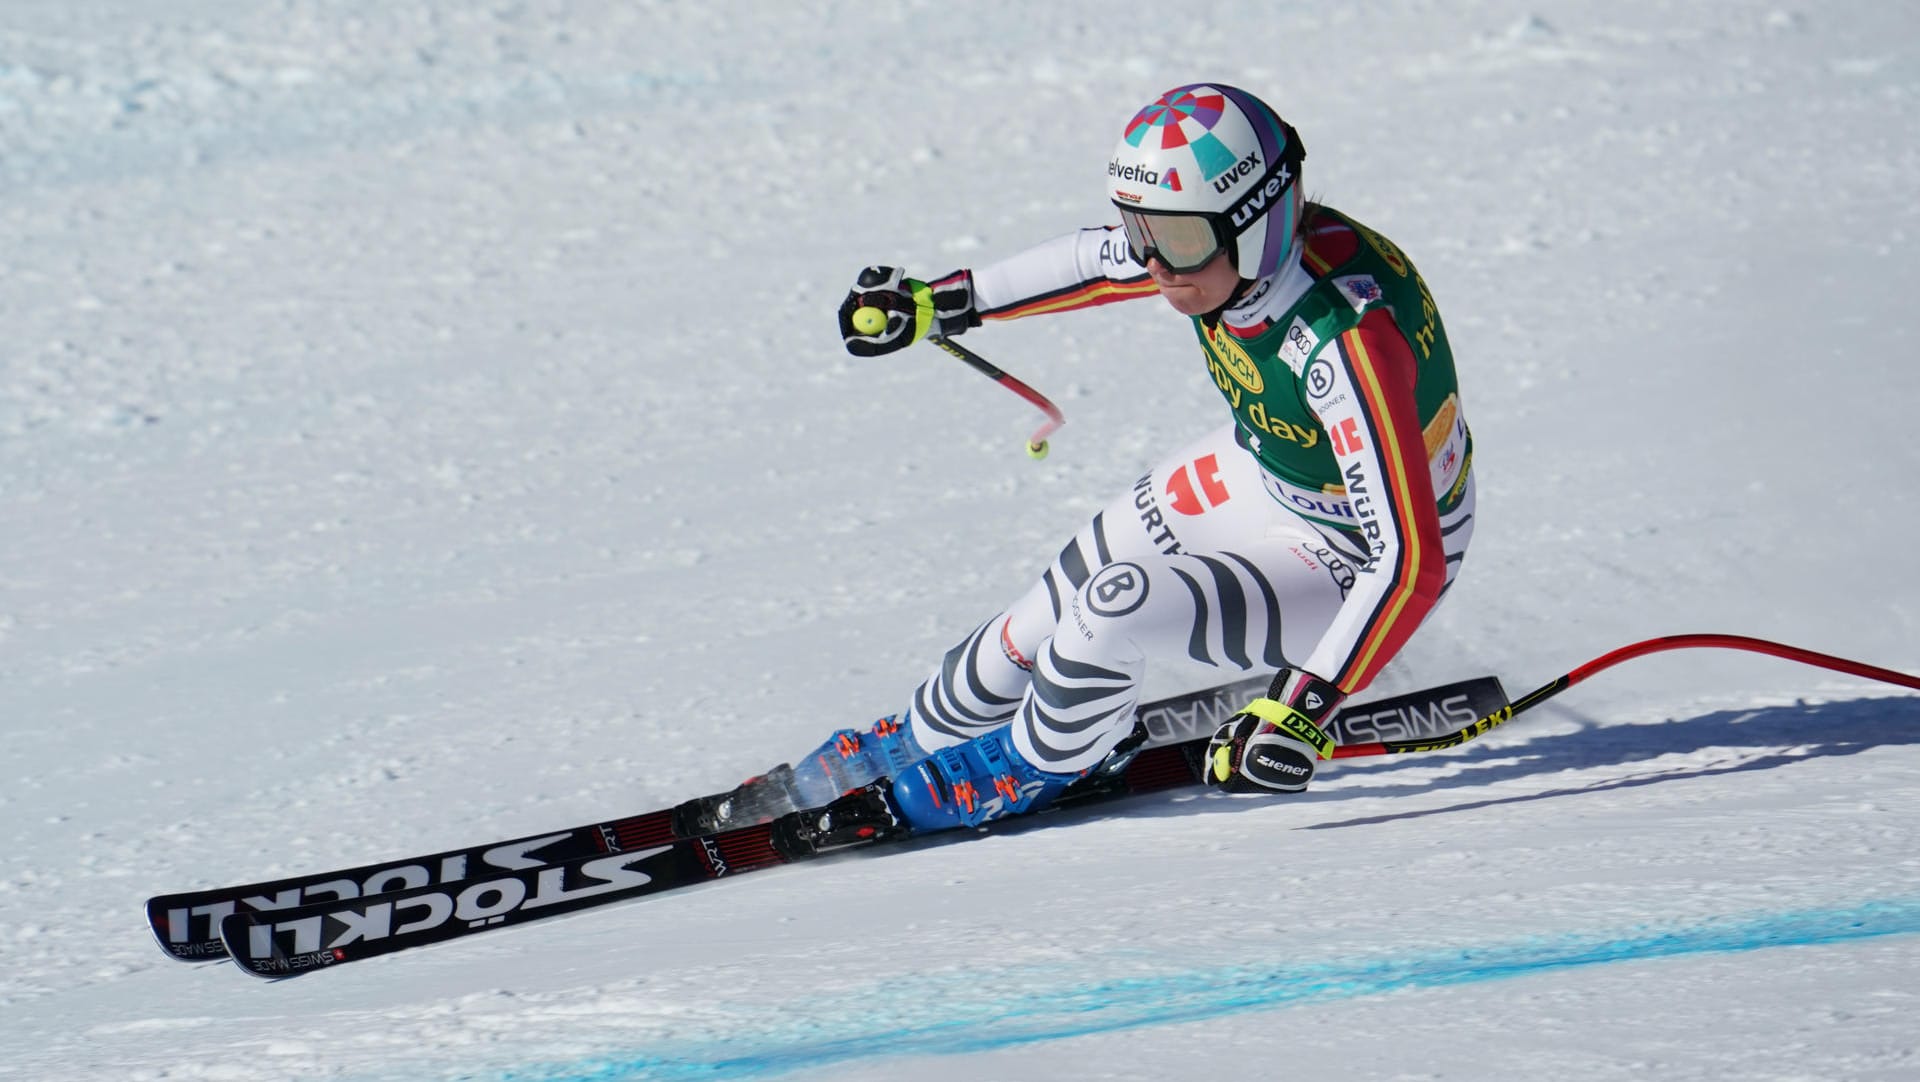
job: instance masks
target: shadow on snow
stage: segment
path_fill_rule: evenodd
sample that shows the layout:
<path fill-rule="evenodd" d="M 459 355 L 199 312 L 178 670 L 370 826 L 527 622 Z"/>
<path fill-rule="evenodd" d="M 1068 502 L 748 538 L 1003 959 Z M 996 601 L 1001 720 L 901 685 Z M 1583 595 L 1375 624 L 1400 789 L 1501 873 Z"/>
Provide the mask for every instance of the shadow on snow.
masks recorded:
<path fill-rule="evenodd" d="M 1470 802 L 1312 824 L 1301 829 L 1324 829 L 1363 825 L 1737 773 L 1772 770 L 1815 759 L 1856 754 L 1879 747 L 1920 745 L 1920 697 L 1897 696 L 1728 710 L 1651 724 L 1586 725 L 1578 730 L 1523 739 L 1529 718 L 1515 719 L 1498 744 L 1471 743 L 1456 749 L 1326 766 L 1317 790 L 1291 797 L 1244 797 L 1210 793 L 1199 799 L 1135 800 L 1121 804 L 994 824 L 995 833 L 1088 816 L 1158 817 L 1221 811 L 1230 801 L 1250 809 L 1269 806 L 1275 800 L 1322 805 L 1331 810 L 1346 800 L 1424 794 L 1453 789 L 1482 790 L 1498 783 L 1623 766 L 1642 768 L 1623 775 L 1581 779 L 1547 789 L 1494 796 Z M 1665 756 L 1695 756 L 1712 751 L 1725 753 L 1707 761 L 1662 764 L 1655 761 Z M 1363 770 L 1366 784 L 1337 785 Z"/>

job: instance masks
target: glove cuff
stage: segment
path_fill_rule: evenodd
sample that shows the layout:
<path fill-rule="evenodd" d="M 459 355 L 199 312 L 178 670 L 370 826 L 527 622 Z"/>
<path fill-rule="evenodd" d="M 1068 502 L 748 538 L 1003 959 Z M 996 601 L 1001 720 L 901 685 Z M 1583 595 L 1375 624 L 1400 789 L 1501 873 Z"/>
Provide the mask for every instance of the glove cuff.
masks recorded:
<path fill-rule="evenodd" d="M 1321 724 L 1331 717 L 1346 696 L 1346 691 L 1306 670 L 1288 669 L 1277 674 L 1266 697 L 1286 704 L 1301 712 L 1317 724 Z"/>
<path fill-rule="evenodd" d="M 1273 725 L 1276 730 L 1305 744 L 1321 759 L 1332 759 L 1336 744 L 1334 740 L 1309 717 L 1294 707 L 1270 698 L 1260 698 L 1252 701 L 1241 711 Z"/>
<path fill-rule="evenodd" d="M 955 336 L 980 325 L 982 321 L 976 308 L 971 270 L 962 268 L 930 282 L 908 279 L 902 284 L 911 292 L 915 307 L 915 337 L 920 338 L 932 334 Z"/>

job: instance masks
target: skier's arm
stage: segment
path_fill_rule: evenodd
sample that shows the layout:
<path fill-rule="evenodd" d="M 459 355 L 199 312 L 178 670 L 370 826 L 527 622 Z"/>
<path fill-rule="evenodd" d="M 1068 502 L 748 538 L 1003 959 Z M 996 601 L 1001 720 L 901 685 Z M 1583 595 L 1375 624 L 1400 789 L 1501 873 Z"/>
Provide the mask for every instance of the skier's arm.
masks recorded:
<path fill-rule="evenodd" d="M 1144 267 L 1132 258 L 1123 233 L 1116 227 L 1083 229 L 1051 240 L 1009 258 L 971 271 L 976 306 L 982 319 L 1000 320 L 1078 309 L 1158 294 L 1158 289 Z"/>
<path fill-rule="evenodd" d="M 1369 556 L 1331 627 L 1301 667 L 1349 695 L 1366 687 L 1405 643 L 1436 602 L 1446 582 L 1446 564 L 1426 448 L 1414 392 L 1418 371 L 1415 353 L 1386 309 L 1368 311 L 1357 326 L 1325 344 L 1316 354 L 1307 375 L 1308 403 L 1325 426 Z"/>
<path fill-rule="evenodd" d="M 863 269 L 839 310 L 839 326 L 847 351 L 865 357 L 901 350 L 931 332 L 956 336 L 988 319 L 999 320 L 1077 309 L 1156 294 L 1159 290 L 1143 266 L 1133 260 L 1117 226 L 1076 231 L 981 268 L 956 270 L 929 282 L 912 279 L 896 268 L 879 266 Z M 880 326 L 856 326 L 853 317 L 862 308 L 878 308 L 886 319 Z"/>
<path fill-rule="evenodd" d="M 1446 564 L 1423 431 L 1414 394 L 1418 362 L 1388 311 L 1379 308 L 1364 315 L 1358 326 L 1325 344 L 1311 360 L 1306 375 L 1308 402 L 1326 429 L 1369 555 L 1329 630 L 1301 666 L 1278 673 L 1270 692 L 1221 725 L 1208 746 L 1203 777 L 1208 784 L 1241 791 L 1306 789 L 1319 759 L 1331 756 L 1334 742 L 1322 726 L 1344 697 L 1368 685 L 1432 608 L 1444 586 Z"/>

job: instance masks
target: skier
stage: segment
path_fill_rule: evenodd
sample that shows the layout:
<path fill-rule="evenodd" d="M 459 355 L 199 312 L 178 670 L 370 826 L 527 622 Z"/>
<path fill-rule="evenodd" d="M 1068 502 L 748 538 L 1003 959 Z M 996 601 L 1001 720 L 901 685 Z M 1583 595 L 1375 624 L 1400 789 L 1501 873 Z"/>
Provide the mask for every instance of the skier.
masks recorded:
<path fill-rule="evenodd" d="M 1205 781 L 1233 791 L 1302 791 L 1334 745 L 1324 725 L 1344 698 L 1367 687 L 1431 611 L 1456 574 L 1473 530 L 1471 446 L 1445 330 L 1432 296 L 1408 257 L 1381 234 L 1301 194 L 1302 144 L 1293 129 L 1256 96 L 1228 85 L 1196 83 L 1167 91 L 1127 123 L 1104 177 L 1121 224 L 1080 230 L 996 263 L 921 281 L 884 265 L 862 270 L 838 313 L 845 348 L 861 357 L 893 353 L 930 334 L 958 335 L 985 323 L 1158 295 L 1193 323 L 1208 372 L 1233 418 L 1162 461 L 1078 532 L 1029 591 L 953 647 L 913 695 L 907 710 L 864 731 L 840 731 L 812 755 L 707 807 L 709 828 L 821 803 L 881 775 L 891 776 L 895 807 L 916 832 L 967 826 L 1044 806 L 1080 778 L 1115 765 L 1127 749 L 1143 687 L 1164 694 L 1277 670 L 1270 692 L 1218 727 L 1206 751 Z M 779 790 L 780 806 L 747 797 Z"/>

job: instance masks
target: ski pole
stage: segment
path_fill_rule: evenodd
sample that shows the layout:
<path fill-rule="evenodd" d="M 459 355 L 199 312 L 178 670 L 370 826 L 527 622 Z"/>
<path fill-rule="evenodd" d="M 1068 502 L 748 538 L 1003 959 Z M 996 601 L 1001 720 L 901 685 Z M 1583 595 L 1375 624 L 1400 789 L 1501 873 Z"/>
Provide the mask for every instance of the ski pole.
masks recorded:
<path fill-rule="evenodd" d="M 999 368 L 964 346 L 943 335 L 929 335 L 929 341 L 1015 393 L 1042 411 L 1049 419 L 1027 439 L 1026 450 L 1029 456 L 1036 460 L 1044 459 L 1049 451 L 1047 437 L 1064 424 L 1064 414 L 1052 401 L 1023 381 Z"/>
<path fill-rule="evenodd" d="M 1063 413 L 1052 401 L 1029 385 L 942 334 L 928 335 L 930 342 L 1012 391 L 1042 411 L 1049 418 L 1026 442 L 1027 455 L 1036 460 L 1045 458 L 1049 450 L 1047 437 L 1065 423 Z M 876 334 L 886 326 L 886 313 L 873 305 L 855 309 L 850 318 L 853 327 L 861 333 Z"/>
<path fill-rule="evenodd" d="M 1429 751 L 1458 746 L 1476 738 L 1592 676 L 1625 661 L 1658 652 L 1692 648 L 1723 648 L 1745 650 L 1774 656 L 1920 691 L 1920 677 L 1802 648 L 1745 636 L 1704 633 L 1668 636 L 1639 641 L 1597 657 L 1451 734 L 1427 739 L 1358 743 L 1336 747 L 1333 758 L 1348 758 Z"/>

